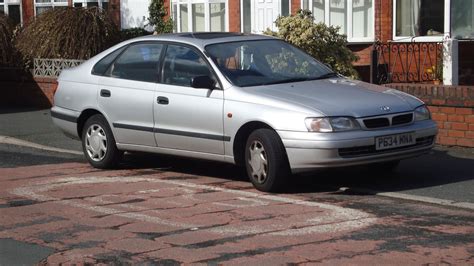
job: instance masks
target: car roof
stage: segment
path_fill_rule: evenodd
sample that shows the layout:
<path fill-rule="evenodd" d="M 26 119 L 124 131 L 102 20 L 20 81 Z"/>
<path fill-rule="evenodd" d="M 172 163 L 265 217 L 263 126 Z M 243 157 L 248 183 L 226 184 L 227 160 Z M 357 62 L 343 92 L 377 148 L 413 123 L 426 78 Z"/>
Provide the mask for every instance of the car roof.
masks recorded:
<path fill-rule="evenodd" d="M 242 41 L 263 40 L 274 39 L 276 38 L 267 35 L 249 34 L 234 32 L 196 32 L 194 33 L 176 33 L 170 34 L 150 35 L 133 39 L 132 41 L 155 40 L 179 42 L 193 45 L 201 48 L 202 50 L 207 45 L 212 44 L 229 42 Z"/>

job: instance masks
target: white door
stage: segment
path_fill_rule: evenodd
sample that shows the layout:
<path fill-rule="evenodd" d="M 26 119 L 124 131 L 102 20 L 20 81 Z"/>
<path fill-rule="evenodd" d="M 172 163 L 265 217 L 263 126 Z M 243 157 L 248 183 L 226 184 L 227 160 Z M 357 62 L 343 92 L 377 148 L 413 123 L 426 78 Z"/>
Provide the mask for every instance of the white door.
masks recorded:
<path fill-rule="evenodd" d="M 262 33 L 268 28 L 274 31 L 276 30 L 275 21 L 279 14 L 279 0 L 254 0 L 252 10 L 252 32 L 258 33 Z"/>

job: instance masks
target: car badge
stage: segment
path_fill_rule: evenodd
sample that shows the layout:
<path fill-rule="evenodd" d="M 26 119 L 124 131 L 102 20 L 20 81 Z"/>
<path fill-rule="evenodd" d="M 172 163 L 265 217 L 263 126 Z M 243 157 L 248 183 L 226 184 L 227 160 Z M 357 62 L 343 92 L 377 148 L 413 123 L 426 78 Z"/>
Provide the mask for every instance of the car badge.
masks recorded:
<path fill-rule="evenodd" d="M 392 109 L 388 106 L 383 106 L 379 108 L 383 111 L 386 111 L 387 112 L 391 110 Z"/>

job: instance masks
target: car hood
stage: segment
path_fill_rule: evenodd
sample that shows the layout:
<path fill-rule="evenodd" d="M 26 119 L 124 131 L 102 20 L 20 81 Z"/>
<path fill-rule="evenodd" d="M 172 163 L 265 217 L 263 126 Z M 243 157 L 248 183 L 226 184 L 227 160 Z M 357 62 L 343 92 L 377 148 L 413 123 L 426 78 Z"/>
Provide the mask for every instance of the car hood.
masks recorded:
<path fill-rule="evenodd" d="M 423 104 L 423 102 L 411 95 L 389 88 L 363 82 L 341 78 L 330 79 L 300 82 L 272 85 L 253 87 L 248 87 L 248 92 L 264 97 L 274 98 L 273 99 L 308 108 L 328 116 L 344 116 L 361 117 L 410 111 Z M 390 107 L 388 111 L 383 111 L 382 108 Z"/>

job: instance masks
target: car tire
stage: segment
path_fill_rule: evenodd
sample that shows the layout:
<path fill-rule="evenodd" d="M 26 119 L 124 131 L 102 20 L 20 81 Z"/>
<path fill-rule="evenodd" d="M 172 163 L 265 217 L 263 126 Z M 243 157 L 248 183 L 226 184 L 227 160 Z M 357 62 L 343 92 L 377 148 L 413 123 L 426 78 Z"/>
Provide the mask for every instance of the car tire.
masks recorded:
<path fill-rule="evenodd" d="M 248 138 L 245 147 L 245 164 L 247 173 L 250 180 L 256 189 L 266 192 L 277 192 L 281 190 L 286 182 L 287 178 L 291 173 L 285 149 L 278 134 L 274 130 L 265 128 L 253 131 Z"/>
<path fill-rule="evenodd" d="M 97 114 L 90 117 L 85 123 L 82 132 L 82 146 L 85 157 L 94 168 L 107 169 L 115 168 L 121 160 L 123 153 L 117 149 L 115 140 L 111 129 L 107 121 L 104 116 L 100 114 Z"/>

